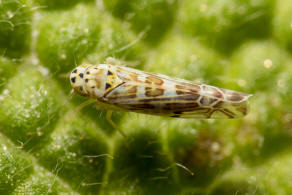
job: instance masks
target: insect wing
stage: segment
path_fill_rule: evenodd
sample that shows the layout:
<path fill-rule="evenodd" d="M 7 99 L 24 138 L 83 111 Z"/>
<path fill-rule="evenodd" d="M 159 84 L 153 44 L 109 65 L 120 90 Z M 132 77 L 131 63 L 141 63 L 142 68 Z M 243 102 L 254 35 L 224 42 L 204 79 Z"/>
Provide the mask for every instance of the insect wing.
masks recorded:
<path fill-rule="evenodd" d="M 248 113 L 248 99 L 249 95 L 233 91 L 222 89 L 207 85 L 199 84 L 195 84 L 182 80 L 173 79 L 169 77 L 157 75 L 125 67 L 116 66 L 111 68 L 114 68 L 118 75 L 125 83 L 114 89 L 105 97 L 109 103 L 113 104 L 122 109 L 142 113 L 175 117 L 186 118 L 236 118 L 244 116 Z"/>

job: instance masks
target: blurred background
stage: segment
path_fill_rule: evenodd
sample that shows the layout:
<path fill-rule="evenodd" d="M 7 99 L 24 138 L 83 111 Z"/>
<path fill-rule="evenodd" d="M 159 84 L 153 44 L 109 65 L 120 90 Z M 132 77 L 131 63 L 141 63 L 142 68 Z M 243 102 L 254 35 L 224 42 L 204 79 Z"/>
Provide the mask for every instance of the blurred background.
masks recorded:
<path fill-rule="evenodd" d="M 0 0 L 0 194 L 201 194 L 292 194 L 292 77 L 292 0 L 147 0 L 4 0 Z M 97 110 L 92 104 L 75 113 L 76 108 L 87 99 L 73 94 L 68 77 L 71 70 L 82 63 L 103 64 L 107 57 L 113 57 L 121 63 L 142 70 L 159 73 L 252 94 L 250 114 L 246 118 L 230 120 L 212 120 L 178 119 L 131 113 L 115 112 L 112 118 L 130 139 L 126 140 L 106 122 L 104 111 Z"/>

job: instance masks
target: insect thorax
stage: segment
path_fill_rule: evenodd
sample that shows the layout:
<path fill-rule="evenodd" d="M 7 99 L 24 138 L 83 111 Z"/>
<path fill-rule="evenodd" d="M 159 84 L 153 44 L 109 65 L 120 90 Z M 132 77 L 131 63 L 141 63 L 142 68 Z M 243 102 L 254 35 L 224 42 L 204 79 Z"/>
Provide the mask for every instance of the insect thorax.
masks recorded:
<path fill-rule="evenodd" d="M 115 71 L 109 65 L 103 64 L 99 64 L 101 65 L 92 66 L 88 67 L 85 72 L 84 81 L 85 88 L 91 98 L 101 98 L 103 97 L 109 92 L 113 89 L 122 84 L 123 82 L 117 75 Z"/>

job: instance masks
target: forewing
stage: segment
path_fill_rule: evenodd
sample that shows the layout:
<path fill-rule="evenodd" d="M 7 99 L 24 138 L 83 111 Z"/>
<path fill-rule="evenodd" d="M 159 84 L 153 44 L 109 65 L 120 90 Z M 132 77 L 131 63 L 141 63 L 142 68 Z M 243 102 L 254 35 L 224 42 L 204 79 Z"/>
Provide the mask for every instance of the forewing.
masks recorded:
<path fill-rule="evenodd" d="M 172 79 L 166 76 L 160 76 L 128 68 L 120 67 L 116 67 L 117 74 L 125 83 L 112 90 L 105 98 L 108 102 L 122 109 L 142 113 L 167 116 L 185 118 L 236 118 L 246 115 L 248 111 L 248 104 L 247 100 L 249 96 L 245 94 L 201 84 L 195 84 L 188 82 L 183 82 L 183 80 Z"/>

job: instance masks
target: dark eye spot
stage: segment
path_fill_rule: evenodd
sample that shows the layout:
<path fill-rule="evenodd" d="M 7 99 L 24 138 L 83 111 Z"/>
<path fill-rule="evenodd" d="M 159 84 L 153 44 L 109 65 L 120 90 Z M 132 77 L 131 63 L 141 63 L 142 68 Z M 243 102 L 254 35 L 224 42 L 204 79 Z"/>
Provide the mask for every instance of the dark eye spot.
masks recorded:
<path fill-rule="evenodd" d="M 75 83 L 76 77 L 72 77 L 71 80 L 72 83 Z"/>
<path fill-rule="evenodd" d="M 88 72 L 87 70 L 86 74 L 90 74 L 89 70 Z"/>
<path fill-rule="evenodd" d="M 86 84 L 88 81 L 88 79 L 85 79 Z"/>
<path fill-rule="evenodd" d="M 112 75 L 114 74 L 110 71 L 108 71 L 107 75 Z"/>
<path fill-rule="evenodd" d="M 77 71 L 77 69 L 76 69 L 72 71 L 72 73 L 76 73 Z"/>
<path fill-rule="evenodd" d="M 82 79 L 83 77 L 83 73 L 80 73 L 79 75 Z"/>
<path fill-rule="evenodd" d="M 110 88 L 112 86 L 108 83 L 106 83 L 106 89 Z"/>

